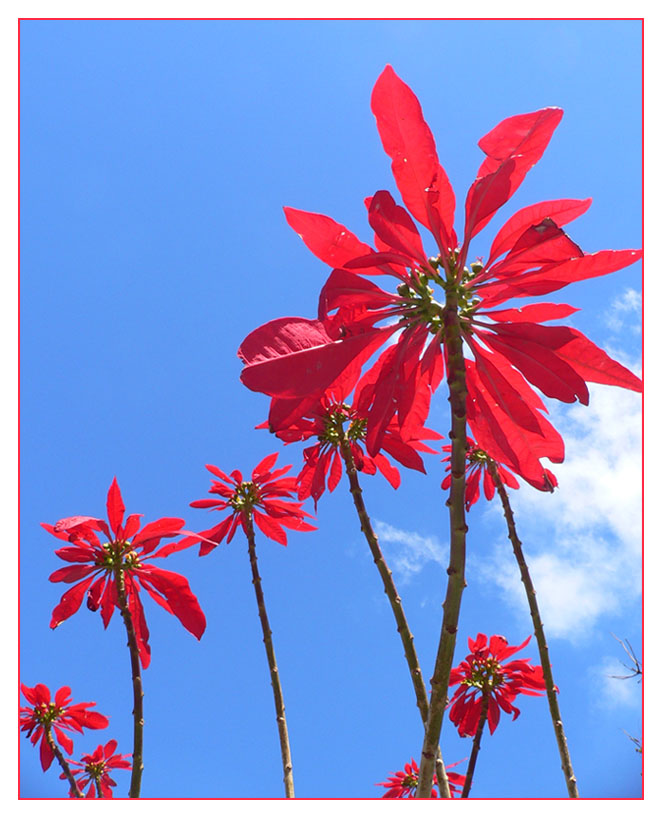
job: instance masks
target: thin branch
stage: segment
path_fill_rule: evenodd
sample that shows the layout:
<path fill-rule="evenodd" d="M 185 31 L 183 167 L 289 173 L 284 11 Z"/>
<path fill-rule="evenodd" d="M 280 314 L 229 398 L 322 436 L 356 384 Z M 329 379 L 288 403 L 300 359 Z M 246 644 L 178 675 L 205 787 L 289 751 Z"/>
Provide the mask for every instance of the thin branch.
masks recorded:
<path fill-rule="evenodd" d="M 481 712 L 477 728 L 472 745 L 472 750 L 465 778 L 463 789 L 460 797 L 464 799 L 468 798 L 471 788 L 477 759 L 480 749 L 483 730 L 487 719 L 489 702 L 489 692 L 484 690 L 481 706 Z"/>
<path fill-rule="evenodd" d="M 115 570 L 118 605 L 126 628 L 130 656 L 134 704 L 133 711 L 134 731 L 132 771 L 129 793 L 129 798 L 140 798 L 142 773 L 144 768 L 143 759 L 143 735 L 144 725 L 143 702 L 143 692 L 139 652 L 136 634 L 131 614 L 129 610 L 123 571 L 119 566 Z"/>
<path fill-rule="evenodd" d="M 245 514 L 243 518 L 244 526 L 249 546 L 248 550 L 259 615 L 263 633 L 263 638 L 269 666 L 273 691 L 280 745 L 283 770 L 283 778 L 286 798 L 295 798 L 293 772 L 283 695 L 273 644 L 271 631 L 268 618 L 258 569 L 255 542 L 255 534 L 251 514 Z"/>
<path fill-rule="evenodd" d="M 67 761 L 60 750 L 51 733 L 50 725 L 44 727 L 44 732 L 46 741 L 61 767 L 66 778 L 69 783 L 71 791 L 76 798 L 84 798 L 72 773 Z"/>
<path fill-rule="evenodd" d="M 339 428 L 340 451 L 343 458 L 352 496 L 361 527 L 379 572 L 397 624 L 397 630 L 400 636 L 413 685 L 417 704 L 423 724 L 427 722 L 429 707 L 427 693 L 414 643 L 414 639 L 407 621 L 402 603 L 389 568 L 383 555 L 366 509 L 350 444 L 342 428 Z M 450 788 L 440 748 L 437 748 L 436 771 L 441 798 L 451 798 Z"/>
<path fill-rule="evenodd" d="M 488 469 L 501 500 L 508 529 L 508 533 L 520 571 L 521 579 L 524 585 L 539 651 L 545 684 L 549 708 L 567 788 L 570 798 L 579 798 L 576 777 L 574 773 L 559 708 L 556 687 L 554 683 L 548 649 L 535 591 L 524 555 L 521 542 L 518 538 L 513 514 L 507 493 L 498 472 L 496 464 L 491 458 L 488 462 Z"/>

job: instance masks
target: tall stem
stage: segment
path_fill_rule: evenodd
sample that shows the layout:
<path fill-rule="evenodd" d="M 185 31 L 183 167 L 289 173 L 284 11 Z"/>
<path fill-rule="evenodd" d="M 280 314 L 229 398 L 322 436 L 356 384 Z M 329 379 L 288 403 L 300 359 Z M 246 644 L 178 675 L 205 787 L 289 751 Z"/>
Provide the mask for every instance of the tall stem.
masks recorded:
<path fill-rule="evenodd" d="M 76 798 L 84 798 L 74 778 L 70 768 L 66 760 L 52 736 L 50 726 L 44 726 L 44 736 L 50 748 L 61 767 L 66 778 L 69 783 L 71 790 Z"/>
<path fill-rule="evenodd" d="M 405 616 L 404 609 L 390 570 L 383 555 L 366 509 L 350 444 L 342 429 L 340 429 L 340 451 L 343 458 L 352 496 L 361 527 L 379 572 L 397 624 L 397 630 L 401 638 L 415 693 L 417 706 L 424 726 L 427 721 L 429 709 L 427 693 L 414 643 L 414 639 Z M 440 749 L 437 747 L 436 770 L 441 798 L 451 798 L 448 780 Z"/>
<path fill-rule="evenodd" d="M 417 798 L 429 798 L 433 782 L 433 770 L 447 699 L 449 677 L 453 662 L 461 600 L 465 584 L 466 536 L 467 528 L 464 508 L 466 440 L 466 377 L 458 310 L 457 293 L 450 286 L 447 292 L 444 325 L 448 367 L 447 376 L 452 419 L 450 436 L 452 444 L 451 459 L 451 484 L 448 502 L 450 522 L 450 547 L 447 586 L 439 645 L 431 684 L 432 688 L 429 713 L 421 755 Z"/>
<path fill-rule="evenodd" d="M 258 570 L 253 522 L 251 514 L 244 514 L 245 530 L 249 546 L 248 550 L 259 615 L 263 633 L 263 638 L 269 666 L 273 691 L 280 745 L 286 798 L 294 798 L 293 770 L 289 742 L 283 695 L 274 650 L 271 631 L 265 605 L 260 576 Z"/>
<path fill-rule="evenodd" d="M 143 758 L 143 732 L 144 726 L 143 703 L 143 692 L 138 644 L 131 614 L 129 610 L 123 571 L 120 567 L 115 567 L 115 575 L 118 604 L 126 629 L 130 656 L 134 705 L 133 710 L 134 732 L 132 771 L 129 793 L 129 798 L 139 798 L 140 794 L 142 774 L 144 769 Z"/>
<path fill-rule="evenodd" d="M 461 798 L 468 798 L 471 787 L 477 759 L 481 744 L 482 735 L 485 723 L 487 719 L 489 702 L 489 696 L 487 692 L 484 692 L 482 697 L 481 712 L 477 728 L 472 745 L 472 750 L 465 778 L 465 781 L 461 795 Z"/>
<path fill-rule="evenodd" d="M 566 738 L 563 728 L 547 645 L 534 587 L 524 555 L 521 542 L 517 535 L 513 513 L 506 490 L 498 473 L 496 463 L 492 460 L 488 460 L 488 468 L 501 500 L 508 529 L 508 533 L 520 571 L 521 579 L 524 585 L 539 651 L 550 712 L 568 793 L 571 798 L 579 798 L 577 783 L 573 770 Z"/>

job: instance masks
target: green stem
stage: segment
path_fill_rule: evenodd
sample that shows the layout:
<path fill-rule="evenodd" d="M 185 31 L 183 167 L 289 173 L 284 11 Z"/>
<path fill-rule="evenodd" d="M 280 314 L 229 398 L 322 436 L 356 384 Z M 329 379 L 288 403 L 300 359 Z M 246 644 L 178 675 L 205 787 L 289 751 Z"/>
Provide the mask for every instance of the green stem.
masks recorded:
<path fill-rule="evenodd" d="M 342 429 L 340 429 L 340 451 L 343 458 L 352 496 L 361 527 L 379 572 L 397 624 L 397 630 L 401 638 L 415 693 L 417 704 L 424 726 L 427 720 L 429 709 L 427 693 L 414 643 L 414 639 L 405 616 L 404 609 L 390 570 L 385 560 L 366 509 L 350 444 Z M 436 770 L 441 798 L 451 798 L 448 780 L 440 749 L 437 747 Z"/>
<path fill-rule="evenodd" d="M 283 771 L 283 778 L 286 798 L 295 798 L 292 764 L 283 696 L 273 644 L 271 631 L 268 618 L 258 569 L 255 542 L 255 534 L 251 514 L 245 514 L 243 519 L 249 547 L 248 551 L 251 565 L 252 579 L 256 596 L 259 616 L 263 633 L 263 638 L 269 666 L 273 691 L 280 745 Z"/>
<path fill-rule="evenodd" d="M 466 456 L 466 375 L 458 311 L 457 293 L 450 287 L 446 294 L 446 305 L 444 313 L 444 327 L 448 364 L 447 378 L 452 419 L 450 437 L 452 445 L 451 458 L 451 487 L 448 501 L 450 524 L 450 545 L 448 579 L 440 638 L 431 685 L 430 708 L 421 755 L 417 798 L 429 798 L 433 782 L 433 768 L 446 706 L 450 672 L 452 668 L 462 594 L 465 586 L 466 536 L 467 528 L 464 508 Z"/>
<path fill-rule="evenodd" d="M 99 778 L 94 778 L 95 786 L 98 798 L 101 799 L 104 797 L 101 789 L 100 780 Z"/>
<path fill-rule="evenodd" d="M 472 783 L 477 759 L 480 749 L 483 730 L 487 719 L 489 702 L 489 694 L 485 691 L 482 698 L 481 712 L 477 728 L 472 745 L 472 750 L 465 778 L 465 781 L 461 795 L 463 799 L 468 798 Z"/>
<path fill-rule="evenodd" d="M 491 458 L 488 462 L 488 469 L 501 500 L 508 529 L 508 533 L 520 571 L 522 581 L 524 585 L 539 651 L 548 700 L 549 708 L 567 788 L 570 798 L 579 798 L 576 778 L 573 770 L 557 697 L 546 640 L 535 591 L 524 555 L 521 542 L 517 535 L 513 513 L 506 490 L 498 473 L 496 464 Z"/>
<path fill-rule="evenodd" d="M 134 733 L 132 768 L 132 772 L 129 793 L 129 798 L 140 798 L 142 773 L 144 768 L 143 759 L 143 733 L 144 725 L 143 702 L 143 692 L 139 652 L 135 630 L 131 614 L 129 610 L 123 571 L 120 567 L 115 567 L 115 575 L 118 604 L 126 629 L 130 656 L 134 705 L 133 709 Z"/>
<path fill-rule="evenodd" d="M 61 767 L 66 778 L 69 783 L 71 791 L 76 798 L 84 798 L 74 778 L 70 768 L 66 760 L 52 736 L 50 726 L 44 726 L 44 736 L 50 748 Z"/>

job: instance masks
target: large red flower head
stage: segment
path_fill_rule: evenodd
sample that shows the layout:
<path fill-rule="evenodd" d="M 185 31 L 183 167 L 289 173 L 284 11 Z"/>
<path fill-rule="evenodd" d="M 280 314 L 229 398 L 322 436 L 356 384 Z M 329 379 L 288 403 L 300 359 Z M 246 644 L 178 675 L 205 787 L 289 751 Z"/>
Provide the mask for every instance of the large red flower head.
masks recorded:
<path fill-rule="evenodd" d="M 247 387 L 273 396 L 292 398 L 322 394 L 330 384 L 356 365 L 362 366 L 376 350 L 398 331 L 397 341 L 386 348 L 366 375 L 372 386 L 363 393 L 368 423 L 366 443 L 369 455 L 375 455 L 394 417 L 402 430 L 414 415 L 419 426 L 426 420 L 431 395 L 445 374 L 450 339 L 459 339 L 466 354 L 467 419 L 477 444 L 536 487 L 544 489 L 547 480 L 540 458 L 561 462 L 565 454 L 561 437 L 545 417 L 546 408 L 532 387 L 563 402 L 588 402 L 588 381 L 641 391 L 641 381 L 573 327 L 543 325 L 577 311 L 567 304 L 538 303 L 503 309 L 499 306 L 510 299 L 544 296 L 571 283 L 610 273 L 632 264 L 642 256 L 639 250 L 603 251 L 586 256 L 561 228 L 587 210 L 591 200 L 563 199 L 538 203 L 519 210 L 496 232 L 487 261 L 468 262 L 471 241 L 513 195 L 546 148 L 563 112 L 555 107 L 506 118 L 477 143 L 486 156 L 465 199 L 463 240 L 459 242 L 454 228 L 455 194 L 437 155 L 434 139 L 413 91 L 387 66 L 377 81 L 372 96 L 372 111 L 406 210 L 385 189 L 366 200 L 368 220 L 375 234 L 375 250 L 342 225 L 320 214 L 285 208 L 286 219 L 312 252 L 334 269 L 320 294 L 318 321 L 290 317 L 270 322 L 247 336 L 238 353 L 246 365 L 240 377 Z M 430 231 L 438 248 L 435 256 L 428 257 L 413 217 Z M 395 277 L 395 292 L 388 292 L 357 273 Z"/>
<path fill-rule="evenodd" d="M 208 493 L 217 495 L 224 499 L 202 499 L 190 503 L 191 507 L 223 511 L 231 508 L 230 514 L 222 522 L 197 536 L 206 540 L 200 546 L 200 556 L 207 554 L 225 538 L 230 543 L 239 525 L 247 532 L 247 519 L 252 518 L 265 536 L 283 545 L 287 545 L 286 528 L 297 531 L 317 530 L 303 519 L 312 516 L 301 508 L 301 504 L 291 499 L 297 489 L 297 479 L 293 477 L 282 477 L 293 467 L 290 465 L 271 471 L 279 455 L 275 453 L 264 458 L 254 469 L 249 480 L 245 481 L 241 472 L 235 469 L 229 476 L 212 464 L 205 467 L 219 480 L 213 481 Z"/>
<path fill-rule="evenodd" d="M 129 754 L 125 755 L 115 754 L 117 740 L 111 740 L 104 745 L 100 744 L 92 754 L 84 754 L 79 761 L 68 760 L 79 790 L 83 792 L 89 783 L 89 788 L 85 796 L 89 799 L 97 798 L 97 784 L 103 798 L 113 798 L 112 787 L 118 786 L 108 773 L 112 769 L 121 769 L 128 770 L 132 769 Z M 59 778 L 66 779 L 66 775 L 62 773 Z M 75 797 L 75 793 L 70 791 L 70 797 Z"/>
<path fill-rule="evenodd" d="M 378 470 L 396 490 L 400 484 L 400 472 L 388 461 L 387 454 L 405 466 L 425 473 L 424 464 L 418 452 L 434 453 L 435 451 L 421 441 L 441 439 L 441 435 L 431 429 L 421 428 L 402 431 L 394 421 L 386 428 L 380 450 L 372 458 L 365 450 L 367 420 L 365 412 L 361 411 L 361 388 L 357 388 L 351 405 L 346 402 L 354 384 L 346 382 L 342 386 L 335 385 L 326 390 L 322 397 L 303 401 L 273 398 L 268 421 L 257 428 L 268 428 L 287 444 L 316 437 L 318 442 L 304 450 L 304 465 L 298 476 L 298 497 L 301 501 L 312 495 L 315 505 L 327 487 L 331 493 L 338 484 L 342 474 L 341 441 L 347 441 L 357 470 L 372 475 Z"/>
<path fill-rule="evenodd" d="M 388 788 L 382 799 L 394 799 L 415 798 L 418 784 L 419 774 L 418 765 L 412 757 L 411 763 L 405 764 L 405 769 L 392 774 L 385 782 L 380 782 L 376 785 Z M 447 772 L 451 797 L 455 797 L 461 793 L 465 780 L 465 776 L 460 774 Z M 438 798 L 438 792 L 432 788 L 430 798 Z M 447 766 L 447 770 L 462 762 L 457 762 Z M 439 783 L 435 774 L 433 780 L 435 786 Z"/>
<path fill-rule="evenodd" d="M 20 727 L 34 746 L 41 738 L 40 751 L 41 764 L 44 771 L 50 767 L 54 756 L 46 737 L 48 732 L 54 732 L 56 741 L 63 746 L 68 755 L 73 752 L 73 741 L 62 730 L 71 730 L 82 733 L 84 728 L 93 729 L 105 729 L 109 723 L 107 718 L 99 713 L 88 709 L 97 703 L 85 702 L 71 705 L 71 689 L 65 686 L 59 689 L 52 701 L 49 688 L 42 684 L 38 684 L 32 689 L 21 683 L 21 691 L 31 707 L 24 706 L 20 708 Z"/>
<path fill-rule="evenodd" d="M 56 556 L 74 565 L 55 571 L 49 578 L 51 582 L 79 582 L 64 594 L 53 612 L 50 627 L 55 628 L 79 610 L 86 592 L 88 608 L 93 611 L 99 610 L 106 628 L 118 604 L 117 583 L 122 577 L 137 639 L 142 666 L 146 668 L 150 661 L 149 633 L 139 592 L 144 590 L 167 611 L 177 617 L 184 627 L 200 639 L 206 627 L 205 617 L 184 576 L 152 566 L 148 560 L 162 558 L 201 539 L 190 533 L 185 546 L 181 542 L 156 549 L 162 539 L 176 537 L 189 532 L 183 531 L 184 519 L 163 517 L 140 528 L 140 514 L 130 514 L 124 522 L 125 508 L 117 481 L 114 477 L 107 496 L 108 523 L 101 519 L 79 516 L 62 519 L 53 526 L 42 522 L 42 527 L 54 536 L 72 544 L 56 550 Z M 97 532 L 104 534 L 101 540 Z"/>
<path fill-rule="evenodd" d="M 484 495 L 487 500 L 493 499 L 495 492 L 495 484 L 490 471 L 490 465 L 493 464 L 501 481 L 512 489 L 519 489 L 519 484 L 517 480 L 504 465 L 497 462 L 471 439 L 467 436 L 466 464 L 465 507 L 468 512 L 472 505 L 476 503 L 480 497 L 480 479 L 482 474 Z M 449 463 L 445 469 L 447 473 L 440 486 L 444 491 L 450 488 L 452 478 L 450 462 L 451 458 L 452 446 L 448 445 L 441 448 L 450 454 L 441 461 Z M 555 476 L 551 471 L 545 469 L 544 473 L 547 478 L 547 483 L 543 487 L 537 486 L 543 490 L 552 491 L 559 485 Z"/>
<path fill-rule="evenodd" d="M 450 701 L 450 718 L 462 737 L 475 735 L 480 720 L 483 698 L 488 697 L 487 717 L 490 733 L 494 733 L 500 719 L 500 710 L 513 715 L 513 721 L 521 712 L 512 703 L 519 694 L 537 696 L 546 688 L 541 666 L 531 666 L 527 658 L 504 663 L 508 658 L 528 644 L 531 636 L 518 646 L 509 646 L 503 636 L 495 635 L 488 640 L 485 634 L 479 633 L 475 640 L 468 638 L 470 654 L 450 673 L 449 686 L 459 685 Z"/>

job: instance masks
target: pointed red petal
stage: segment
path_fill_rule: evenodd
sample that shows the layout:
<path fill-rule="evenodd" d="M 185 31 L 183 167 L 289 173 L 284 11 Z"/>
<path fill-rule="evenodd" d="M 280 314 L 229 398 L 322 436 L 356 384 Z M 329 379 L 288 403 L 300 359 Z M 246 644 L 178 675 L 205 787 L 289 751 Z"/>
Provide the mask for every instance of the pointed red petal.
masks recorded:
<path fill-rule="evenodd" d="M 489 267 L 492 261 L 511 249 L 522 234 L 530 227 L 541 222 L 544 218 L 552 218 L 557 225 L 562 226 L 568 223 L 584 213 L 593 201 L 589 198 L 583 200 L 563 199 L 538 203 L 521 209 L 508 219 L 496 235 L 491 246 L 489 260 L 485 266 Z"/>
<path fill-rule="evenodd" d="M 121 526 L 125 512 L 125 508 L 116 478 L 114 477 L 108 492 L 107 501 L 107 506 L 108 518 L 112 531 L 116 536 Z"/>
<path fill-rule="evenodd" d="M 372 248 L 362 242 L 345 227 L 327 216 L 295 209 L 290 207 L 283 208 L 288 223 L 297 233 L 311 252 L 331 267 L 343 267 L 347 261 L 372 252 Z"/>
<path fill-rule="evenodd" d="M 374 86 L 371 101 L 371 108 L 375 117 L 384 149 L 392 160 L 392 171 L 404 203 L 417 220 L 435 232 L 429 212 L 431 206 L 442 224 L 448 240 L 454 244 L 453 226 L 455 199 L 452 187 L 444 170 L 439 163 L 433 136 L 424 119 L 419 101 L 411 90 L 396 74 L 388 64 Z M 438 195 L 437 200 L 430 202 L 427 191 L 434 185 Z"/>

